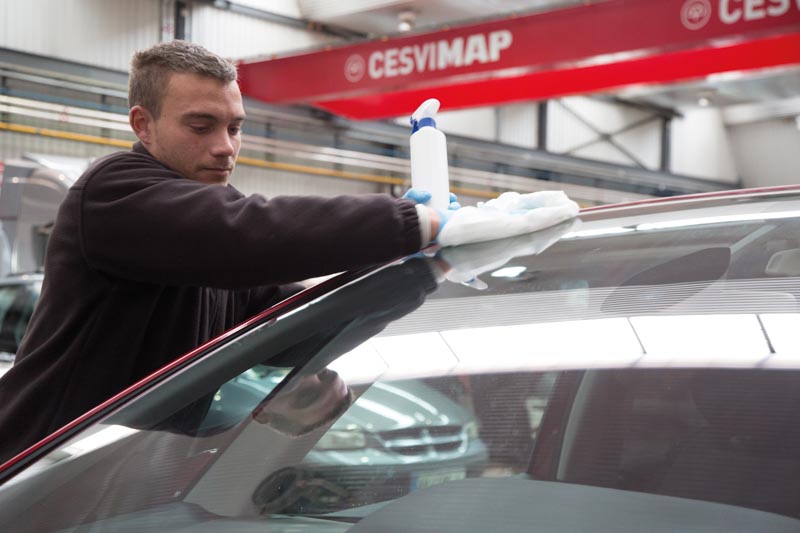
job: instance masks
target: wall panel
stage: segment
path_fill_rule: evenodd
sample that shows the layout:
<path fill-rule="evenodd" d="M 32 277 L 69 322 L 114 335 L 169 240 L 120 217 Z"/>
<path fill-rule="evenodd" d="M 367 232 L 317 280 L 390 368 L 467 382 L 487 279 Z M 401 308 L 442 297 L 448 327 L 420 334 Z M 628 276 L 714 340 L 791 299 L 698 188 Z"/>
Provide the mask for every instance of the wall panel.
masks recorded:
<path fill-rule="evenodd" d="M 34 0 L 16 1 L 4 0 L 0 5 L 0 46 L 35 54 L 119 70 L 128 70 L 132 52 L 158 42 L 160 33 L 160 4 L 158 0 Z"/>
<path fill-rule="evenodd" d="M 698 109 L 696 110 L 687 110 L 682 118 L 673 120 L 672 129 L 672 140 L 673 146 L 670 171 L 694 177 L 713 179 L 733 183 L 739 180 L 731 142 L 718 109 Z"/>
<path fill-rule="evenodd" d="M 60 139 L 13 132 L 0 131 L 0 161 L 17 158 L 28 152 L 61 156 L 88 158 L 96 158 L 120 150 L 118 148 Z"/>
<path fill-rule="evenodd" d="M 775 185 L 787 185 L 800 183 L 800 124 L 800 119 L 783 118 L 744 124 L 728 128 L 733 152 L 739 169 L 744 187 L 759 187 Z"/>
<path fill-rule="evenodd" d="M 266 55 L 285 53 L 312 48 L 336 40 L 330 36 L 293 27 L 218 9 L 211 6 L 195 5 L 192 11 L 191 30 L 192 40 L 224 56 L 237 59 L 253 58 Z"/>
<path fill-rule="evenodd" d="M 500 142 L 517 146 L 533 148 L 537 148 L 538 123 L 537 125 L 538 114 L 537 103 L 530 103 L 528 104 L 517 104 L 505 106 L 497 108 L 498 112 L 498 130 Z"/>
<path fill-rule="evenodd" d="M 569 97 L 554 102 L 549 106 L 548 127 L 548 148 L 557 153 L 567 153 L 575 156 L 628 165 L 643 164 L 646 169 L 658 170 L 660 162 L 661 130 L 660 121 L 656 119 L 620 133 L 616 133 L 637 123 L 652 117 L 654 113 L 627 106 L 585 97 Z M 613 143 L 602 139 L 601 134 L 611 135 Z"/>
<path fill-rule="evenodd" d="M 578 146 L 589 142 L 594 139 L 596 135 L 591 128 L 565 109 L 557 100 L 552 100 L 548 105 L 548 119 L 547 146 L 548 150 L 557 153 L 566 153 Z"/>

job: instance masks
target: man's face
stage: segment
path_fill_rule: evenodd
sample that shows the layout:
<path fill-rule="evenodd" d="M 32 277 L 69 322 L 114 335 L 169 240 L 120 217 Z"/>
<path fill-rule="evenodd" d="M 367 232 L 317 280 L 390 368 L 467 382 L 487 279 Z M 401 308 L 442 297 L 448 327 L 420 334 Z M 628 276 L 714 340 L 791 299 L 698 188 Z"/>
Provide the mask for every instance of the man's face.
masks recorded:
<path fill-rule="evenodd" d="M 218 80 L 193 74 L 176 73 L 169 76 L 159 118 L 153 117 L 149 111 L 137 106 L 131 109 L 131 122 L 142 143 L 157 160 L 186 177 L 203 183 L 227 185 L 241 145 L 241 126 L 245 116 L 240 90 L 236 82 L 225 83 Z"/>

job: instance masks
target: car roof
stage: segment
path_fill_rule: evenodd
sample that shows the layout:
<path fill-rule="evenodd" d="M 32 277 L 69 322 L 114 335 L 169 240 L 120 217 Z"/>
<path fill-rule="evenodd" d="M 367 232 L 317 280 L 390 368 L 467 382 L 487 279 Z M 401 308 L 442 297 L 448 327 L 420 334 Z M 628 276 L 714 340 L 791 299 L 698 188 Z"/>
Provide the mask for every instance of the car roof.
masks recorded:
<path fill-rule="evenodd" d="M 584 207 L 581 211 L 582 214 L 597 212 L 612 212 L 634 208 L 659 208 L 665 204 L 674 208 L 680 208 L 681 204 L 689 204 L 707 201 L 731 201 L 737 199 L 771 195 L 800 194 L 800 185 L 781 185 L 767 187 L 749 188 L 721 191 L 716 191 L 686 195 L 654 198 L 620 203 Z"/>

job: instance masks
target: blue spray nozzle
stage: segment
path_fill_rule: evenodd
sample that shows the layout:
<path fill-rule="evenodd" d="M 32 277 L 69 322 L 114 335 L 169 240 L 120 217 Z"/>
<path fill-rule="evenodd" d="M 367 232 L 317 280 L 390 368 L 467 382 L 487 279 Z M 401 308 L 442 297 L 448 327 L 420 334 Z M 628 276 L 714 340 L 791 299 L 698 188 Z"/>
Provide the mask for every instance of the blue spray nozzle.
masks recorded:
<path fill-rule="evenodd" d="M 419 130 L 420 128 L 428 126 L 436 128 L 436 121 L 431 117 L 424 117 L 418 120 L 412 117 L 410 120 L 412 127 L 412 134 Z"/>
<path fill-rule="evenodd" d="M 410 120 L 412 125 L 412 134 L 421 128 L 427 126 L 436 127 L 435 121 L 433 118 L 438 111 L 441 103 L 434 97 L 423 102 L 412 115 Z"/>

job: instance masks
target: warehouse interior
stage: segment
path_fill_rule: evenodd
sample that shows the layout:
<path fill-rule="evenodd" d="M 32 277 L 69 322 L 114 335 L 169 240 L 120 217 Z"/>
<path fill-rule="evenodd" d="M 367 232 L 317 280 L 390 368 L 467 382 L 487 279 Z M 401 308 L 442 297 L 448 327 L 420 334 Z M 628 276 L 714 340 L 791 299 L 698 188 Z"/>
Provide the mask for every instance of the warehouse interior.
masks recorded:
<path fill-rule="evenodd" d="M 800 532 L 800 194 L 800 0 L 0 0 L 0 531 L 42 533 L 54 531 L 396 531 Z"/>
<path fill-rule="evenodd" d="M 787 0 L 586 1 L 566 0 L 239 0 L 37 0 L 0 3 L 0 160 L 33 159 L 74 174 L 95 157 L 129 147 L 134 139 L 127 121 L 126 82 L 131 53 L 163 40 L 186 39 L 239 62 L 248 117 L 238 166 L 231 182 L 244 193 L 278 194 L 401 193 L 408 185 L 408 105 L 397 101 L 429 96 L 441 99 L 439 127 L 447 134 L 451 187 L 467 205 L 507 191 L 562 190 L 585 206 L 712 191 L 791 184 L 800 172 L 800 46 L 800 3 Z M 522 64 L 505 66 L 499 48 L 497 67 L 479 60 L 477 73 L 456 64 L 430 72 L 384 75 L 381 86 L 358 88 L 352 83 L 340 94 L 314 94 L 317 64 L 342 71 L 337 58 L 352 49 L 403 50 L 404 43 L 441 43 L 460 30 L 474 34 L 514 23 L 514 45 L 527 46 Z M 306 95 L 281 97 L 276 87 Z"/>

